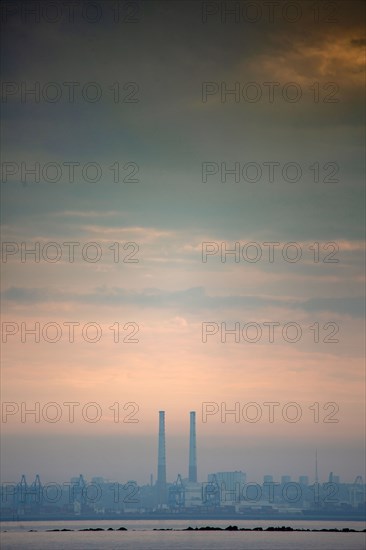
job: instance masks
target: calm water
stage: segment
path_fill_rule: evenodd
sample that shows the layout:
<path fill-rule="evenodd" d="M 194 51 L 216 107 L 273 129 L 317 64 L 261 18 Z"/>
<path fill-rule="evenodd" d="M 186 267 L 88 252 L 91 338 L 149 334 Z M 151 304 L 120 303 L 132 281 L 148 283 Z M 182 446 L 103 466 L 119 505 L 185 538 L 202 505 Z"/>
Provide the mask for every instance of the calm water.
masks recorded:
<path fill-rule="evenodd" d="M 224 550 L 236 549 L 263 550 L 366 550 L 366 533 L 353 533 L 251 532 L 157 532 L 152 530 L 162 528 L 178 529 L 206 525 L 226 527 L 231 523 L 221 520 L 195 521 L 189 520 L 167 521 L 136 521 L 62 521 L 42 522 L 1 522 L 1 550 L 35 549 L 33 550 L 92 549 L 158 550 L 162 549 L 191 550 L 217 549 Z M 335 527 L 340 528 L 347 527 L 360 530 L 366 528 L 363 522 L 342 522 L 292 521 L 242 520 L 231 522 L 239 527 L 262 527 L 287 525 L 296 528 L 322 529 Z M 91 527 L 112 528 L 116 529 L 121 526 L 127 527 L 128 532 L 47 532 L 48 529 L 79 529 Z M 37 532 L 27 532 L 35 528 Z"/>

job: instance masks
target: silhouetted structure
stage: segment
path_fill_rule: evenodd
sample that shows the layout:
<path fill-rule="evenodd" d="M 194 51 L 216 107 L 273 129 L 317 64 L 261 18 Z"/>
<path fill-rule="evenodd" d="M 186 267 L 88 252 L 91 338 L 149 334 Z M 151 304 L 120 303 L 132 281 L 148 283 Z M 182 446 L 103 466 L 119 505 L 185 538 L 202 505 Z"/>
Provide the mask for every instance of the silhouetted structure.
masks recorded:
<path fill-rule="evenodd" d="M 196 414 L 193 410 L 190 414 L 190 430 L 189 453 L 189 482 L 197 483 L 197 462 L 196 439 Z"/>
<path fill-rule="evenodd" d="M 167 499 L 166 476 L 166 461 L 165 438 L 165 411 L 159 411 L 159 429 L 158 452 L 158 460 L 157 483 L 157 504 L 159 508 L 166 504 Z"/>

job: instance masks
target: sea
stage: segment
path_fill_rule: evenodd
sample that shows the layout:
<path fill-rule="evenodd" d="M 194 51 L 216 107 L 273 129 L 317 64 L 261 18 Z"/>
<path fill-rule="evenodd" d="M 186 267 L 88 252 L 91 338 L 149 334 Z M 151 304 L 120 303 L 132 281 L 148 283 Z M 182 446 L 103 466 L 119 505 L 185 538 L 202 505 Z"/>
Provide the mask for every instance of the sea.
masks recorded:
<path fill-rule="evenodd" d="M 114 520 L 107 521 L 99 520 L 93 521 L 77 520 L 73 521 L 24 521 L 0 523 L 0 550 L 16 550 L 29 549 L 36 550 L 91 549 L 162 550 L 166 549 L 177 550 L 245 550 L 366 550 L 366 533 L 338 532 L 340 533 L 318 532 L 213 531 L 178 531 L 190 527 L 199 527 L 210 526 L 224 528 L 235 524 L 240 528 L 250 528 L 261 527 L 265 529 L 270 526 L 277 527 L 285 526 L 302 529 L 339 529 L 348 528 L 360 531 L 366 528 L 366 523 L 359 521 L 323 521 L 301 520 L 282 521 L 264 520 L 235 520 L 231 521 L 221 520 L 131 520 L 126 521 Z M 106 530 L 94 532 L 78 530 L 90 528 L 101 528 Z M 52 529 L 72 529 L 73 531 L 48 532 Z M 128 531 L 116 531 L 120 527 L 125 527 Z M 159 529 L 170 529 L 166 531 L 159 531 Z M 107 531 L 108 527 L 115 530 Z"/>

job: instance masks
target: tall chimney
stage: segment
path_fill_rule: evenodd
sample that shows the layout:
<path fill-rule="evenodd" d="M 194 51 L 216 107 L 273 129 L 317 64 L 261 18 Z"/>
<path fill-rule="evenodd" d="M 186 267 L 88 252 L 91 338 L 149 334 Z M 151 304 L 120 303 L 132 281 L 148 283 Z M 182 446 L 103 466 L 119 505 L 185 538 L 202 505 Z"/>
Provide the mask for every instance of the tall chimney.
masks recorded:
<path fill-rule="evenodd" d="M 166 462 L 165 439 L 165 411 L 159 411 L 159 429 L 158 452 L 158 460 L 157 483 L 157 495 L 158 507 L 166 503 Z"/>
<path fill-rule="evenodd" d="M 197 464 L 196 441 L 196 414 L 193 410 L 190 414 L 190 433 L 189 456 L 189 482 L 197 483 Z"/>

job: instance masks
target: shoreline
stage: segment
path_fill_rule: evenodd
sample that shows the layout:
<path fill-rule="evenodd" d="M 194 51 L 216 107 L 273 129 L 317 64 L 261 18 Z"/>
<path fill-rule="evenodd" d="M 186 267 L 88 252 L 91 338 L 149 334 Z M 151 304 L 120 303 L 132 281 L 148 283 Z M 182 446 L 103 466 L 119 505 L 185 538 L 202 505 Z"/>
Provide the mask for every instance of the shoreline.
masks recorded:
<path fill-rule="evenodd" d="M 243 521 L 305 521 L 329 521 L 336 522 L 341 521 L 366 522 L 366 515 L 360 515 L 355 516 L 345 515 L 333 516 L 312 514 L 300 515 L 283 514 L 263 516 L 258 514 L 251 516 L 245 516 L 232 514 L 224 515 L 207 514 L 207 515 L 194 516 L 185 514 L 179 515 L 153 515 L 149 514 L 143 515 L 121 515 L 117 517 L 113 515 L 98 516 L 90 515 L 70 516 L 32 516 L 0 517 L 0 524 L 3 522 L 23 522 L 30 521 L 34 522 L 51 521 L 143 521 Z"/>
<path fill-rule="evenodd" d="M 314 532 L 337 533 L 366 533 L 366 529 L 360 530 L 345 528 L 340 529 L 336 528 L 309 529 L 295 528 L 288 526 L 274 527 L 276 526 L 270 526 L 266 528 L 259 527 L 249 528 L 240 528 L 235 525 L 230 525 L 226 527 L 205 526 L 203 527 L 189 527 L 181 529 L 171 528 L 155 528 L 151 530 L 144 530 L 142 531 L 167 532 L 196 532 L 211 531 L 234 532 Z M 129 531 L 124 526 L 114 529 L 112 527 L 106 528 L 96 527 L 92 527 L 80 529 L 69 529 L 65 528 L 61 529 L 48 529 L 44 531 L 40 531 L 33 529 L 28 530 L 28 532 L 46 532 L 44 533 L 54 532 L 124 532 Z M 129 530 L 135 532 L 140 530 L 130 529 Z M 5 529 L 2 533 L 9 533 Z"/>

